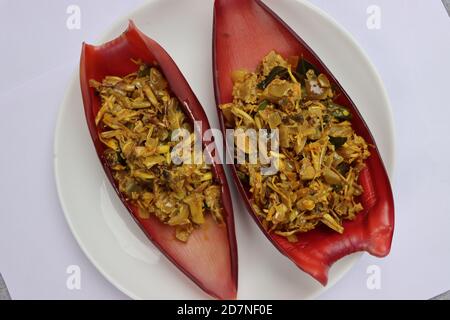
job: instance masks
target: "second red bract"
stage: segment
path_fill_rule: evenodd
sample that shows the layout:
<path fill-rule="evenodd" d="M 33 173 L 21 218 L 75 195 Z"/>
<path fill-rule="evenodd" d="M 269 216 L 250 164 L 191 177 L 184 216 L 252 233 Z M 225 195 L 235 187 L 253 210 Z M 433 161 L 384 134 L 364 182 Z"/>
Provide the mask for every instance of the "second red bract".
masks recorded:
<path fill-rule="evenodd" d="M 367 168 L 361 172 L 359 183 L 365 188 L 361 201 L 365 209 L 354 221 L 344 222 L 345 233 L 340 234 L 322 227 L 300 235 L 296 243 L 289 242 L 283 237 L 268 233 L 262 226 L 251 206 L 252 193 L 241 182 L 237 175 L 236 168 L 232 166 L 233 177 L 241 196 L 245 202 L 248 210 L 261 229 L 279 251 L 290 259 L 300 268 L 325 285 L 328 280 L 329 267 L 340 258 L 357 251 L 366 251 L 373 255 L 381 257 L 389 254 L 394 228 L 394 208 L 392 192 L 387 174 L 373 138 L 368 128 L 354 104 L 324 64 L 299 36 L 292 31 L 285 23 L 260 1 L 256 0 L 216 0 L 214 11 L 213 50 L 213 66 L 216 101 L 218 105 L 232 101 L 232 85 L 231 75 L 232 71 L 240 69 L 255 70 L 262 58 L 273 49 L 284 56 L 301 56 L 317 67 L 319 71 L 327 76 L 342 93 L 336 101 L 340 104 L 349 107 L 353 115 L 352 125 L 358 135 L 362 136 L 368 143 L 375 146 L 370 150 L 372 154 L 366 162 Z M 221 126 L 225 130 L 223 113 L 218 109 Z"/>

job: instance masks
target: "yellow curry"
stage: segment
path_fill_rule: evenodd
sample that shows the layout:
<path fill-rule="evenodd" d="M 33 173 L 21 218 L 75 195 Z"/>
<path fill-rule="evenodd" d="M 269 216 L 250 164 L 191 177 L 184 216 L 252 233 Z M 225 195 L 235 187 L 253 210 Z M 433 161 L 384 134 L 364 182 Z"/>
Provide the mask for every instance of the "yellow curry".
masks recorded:
<path fill-rule="evenodd" d="M 220 106 L 228 128 L 278 130 L 279 142 L 279 152 L 271 154 L 277 158 L 277 173 L 270 175 L 262 175 L 261 169 L 264 165 L 259 162 L 253 163 L 237 164 L 238 175 L 244 184 L 249 186 L 252 197 L 252 206 L 266 230 L 282 236 L 293 242 L 297 241 L 297 234 L 309 231 L 322 224 L 340 233 L 344 231 L 342 221 L 352 220 L 363 208 L 356 198 L 363 193 L 362 187 L 357 183 L 360 171 L 364 168 L 364 160 L 370 156 L 369 147 L 363 138 L 355 133 L 350 122 L 352 115 L 348 109 L 334 102 L 336 94 L 327 76 L 316 71 L 314 66 L 296 56 L 286 59 L 272 50 L 262 61 L 256 71 L 238 70 L 232 73 L 233 89 L 233 101 Z M 247 144 L 239 144 L 235 142 L 237 148 L 248 154 L 251 150 Z"/>
<path fill-rule="evenodd" d="M 97 125 L 100 129 L 99 137 L 105 146 L 104 156 L 111 170 L 121 193 L 139 209 L 140 217 L 144 219 L 154 215 L 162 222 L 173 227 L 176 238 L 181 241 L 186 242 L 193 231 L 204 223 L 206 214 L 211 214 L 217 223 L 223 223 L 220 185 L 214 182 L 210 164 L 174 164 L 171 158 L 171 152 L 176 144 L 171 138 L 172 132 L 177 129 L 185 129 L 192 133 L 194 128 L 180 107 L 178 99 L 171 94 L 167 81 L 156 66 L 150 66 L 137 62 L 140 70 L 124 77 L 108 76 L 100 82 L 91 79 L 90 84 L 101 97 L 101 107 L 95 119 Z"/>

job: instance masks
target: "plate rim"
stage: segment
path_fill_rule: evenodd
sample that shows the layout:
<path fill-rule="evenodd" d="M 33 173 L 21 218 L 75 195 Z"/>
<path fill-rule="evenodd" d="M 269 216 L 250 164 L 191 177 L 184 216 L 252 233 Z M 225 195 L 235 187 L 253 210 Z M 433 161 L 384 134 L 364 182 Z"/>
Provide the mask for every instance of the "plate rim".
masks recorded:
<path fill-rule="evenodd" d="M 374 77 L 381 92 L 380 98 L 387 107 L 385 111 L 387 114 L 387 121 L 384 125 L 388 127 L 390 146 L 386 153 L 382 158 L 383 163 L 385 166 L 392 186 L 393 184 L 395 175 L 394 175 L 396 164 L 396 142 L 393 109 L 388 94 L 381 77 L 375 66 L 350 32 L 341 25 L 329 14 L 322 9 L 306 0 L 289 0 L 298 4 L 306 7 L 332 24 L 333 28 L 349 41 L 353 47 L 363 59 L 365 64 L 370 68 L 370 71 Z M 70 217 L 65 201 L 66 201 L 62 194 L 61 178 L 58 172 L 59 165 L 58 158 L 59 133 L 61 129 L 64 110 L 64 106 L 68 103 L 72 87 L 79 87 L 79 66 L 77 66 L 71 77 L 66 89 L 62 102 L 60 103 L 56 119 L 56 124 L 53 135 L 53 171 L 57 194 L 65 219 L 73 236 L 84 254 L 102 276 L 106 278 L 111 284 L 124 294 L 134 300 L 144 299 L 122 285 L 110 275 L 90 253 L 77 232 Z M 118 18 L 99 35 L 92 43 L 102 43 L 108 40 L 111 31 L 116 29 L 148 6 L 162 0 L 147 0 L 132 10 Z M 354 258 L 347 264 L 340 273 L 331 279 L 327 285 L 308 296 L 308 300 L 315 299 L 330 289 L 344 277 L 366 253 L 362 251 L 345 256 Z M 389 157 L 388 166 L 386 164 L 385 157 Z"/>

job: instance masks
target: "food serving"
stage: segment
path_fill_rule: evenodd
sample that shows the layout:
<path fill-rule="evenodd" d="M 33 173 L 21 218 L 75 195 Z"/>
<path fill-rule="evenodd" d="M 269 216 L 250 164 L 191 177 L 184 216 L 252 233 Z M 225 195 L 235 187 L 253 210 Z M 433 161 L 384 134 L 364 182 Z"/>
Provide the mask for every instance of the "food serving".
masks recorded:
<path fill-rule="evenodd" d="M 235 299 L 237 292 L 237 248 L 234 230 L 233 211 L 228 186 L 222 166 L 213 159 L 205 142 L 192 138 L 199 134 L 203 134 L 210 126 L 204 110 L 176 64 L 161 46 L 138 30 L 131 20 L 127 30 L 117 38 L 98 46 L 83 44 L 80 65 L 80 82 L 87 125 L 98 157 L 106 175 L 123 205 L 149 240 L 182 272 L 208 294 L 218 299 Z M 188 148 L 193 140 L 194 148 Z"/>
<path fill-rule="evenodd" d="M 213 68 L 215 95 L 221 127 L 224 134 L 231 128 L 235 128 L 235 142 L 236 160 L 231 166 L 234 181 L 247 210 L 263 233 L 279 251 L 325 286 L 330 268 L 336 261 L 349 254 L 359 251 L 366 251 L 375 256 L 384 257 L 389 253 L 394 229 L 394 204 L 389 179 L 375 141 L 368 127 L 351 98 L 318 54 L 284 21 L 261 0 L 216 0 L 214 5 L 213 48 Z M 255 144 L 243 134 L 252 130 L 268 140 L 266 150 L 262 150 L 258 140 L 258 162 L 254 162 Z M 326 39 L 326 34 L 316 34 L 315 45 Z M 339 78 L 353 71 L 340 69 Z M 272 148 L 272 142 L 278 140 L 278 148 Z M 267 161 L 270 156 L 270 169 L 266 171 Z M 364 70 L 359 70 L 359 75 L 364 78 Z M 327 47 L 339 46 L 335 43 L 329 43 Z M 377 108 L 376 104 L 365 107 Z M 329 58 L 335 52 L 328 52 Z"/>
<path fill-rule="evenodd" d="M 239 178 L 248 185 L 252 194 L 252 206 L 265 228 L 269 231 L 285 237 L 290 241 L 297 242 L 297 234 L 309 231 L 322 224 L 339 233 L 343 233 L 344 229 L 342 222 L 346 220 L 353 220 L 358 212 L 364 209 L 357 197 L 363 193 L 363 188 L 358 183 L 359 173 L 364 167 L 364 160 L 370 156 L 369 147 L 364 138 L 356 134 L 351 125 L 352 114 L 347 108 L 334 102 L 336 92 L 325 74 L 317 72 L 315 67 L 305 60 L 295 56 L 286 58 L 272 50 L 262 60 L 256 71 L 237 70 L 232 73 L 233 87 L 233 102 L 220 105 L 226 120 L 227 127 L 244 129 L 240 133 L 248 129 L 279 131 L 279 152 L 271 155 L 277 157 L 277 172 L 272 175 L 263 175 L 261 168 L 265 164 L 257 163 L 237 164 Z M 258 151 L 250 149 L 250 145 L 237 142 L 236 146 L 247 154 Z"/>
<path fill-rule="evenodd" d="M 154 215 L 163 223 L 173 227 L 175 236 L 178 240 L 186 242 L 193 231 L 205 224 L 205 215 L 211 214 L 216 223 L 223 223 L 220 187 L 214 180 L 210 166 L 201 161 L 204 164 L 174 164 L 172 160 L 172 152 L 177 143 L 170 138 L 175 130 L 186 129 L 193 135 L 193 129 L 180 107 L 180 101 L 171 94 L 167 81 L 157 66 L 150 66 L 137 61 L 138 71 L 122 77 L 108 75 L 101 82 L 91 79 L 90 84 L 101 97 L 101 106 L 94 121 L 99 128 L 99 138 L 106 147 L 103 154 L 113 172 L 113 176 L 120 190 L 128 200 L 138 207 L 141 218 L 148 219 L 150 215 Z"/>

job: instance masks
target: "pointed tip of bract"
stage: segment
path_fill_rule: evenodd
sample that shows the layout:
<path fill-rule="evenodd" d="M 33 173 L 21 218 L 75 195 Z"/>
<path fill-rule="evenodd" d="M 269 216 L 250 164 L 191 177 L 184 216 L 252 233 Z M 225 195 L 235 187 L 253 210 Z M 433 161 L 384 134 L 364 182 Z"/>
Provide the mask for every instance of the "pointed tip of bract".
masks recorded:
<path fill-rule="evenodd" d="M 140 32 L 140 31 L 136 25 L 134 21 L 135 20 L 129 19 L 128 20 L 128 26 L 125 32 L 131 31 L 135 30 Z"/>
<path fill-rule="evenodd" d="M 311 276 L 318 281 L 321 285 L 325 287 L 328 283 L 328 270 L 325 272 L 320 272 L 310 273 Z"/>
<path fill-rule="evenodd" d="M 82 42 L 81 51 L 81 57 L 80 61 L 83 61 L 86 57 L 87 52 L 93 48 L 94 46 L 90 44 L 89 44 L 86 42 Z"/>
<path fill-rule="evenodd" d="M 137 217 L 144 229 L 153 234 L 153 238 L 160 248 L 172 262 L 176 265 L 191 279 L 208 294 L 218 299 L 233 299 L 236 297 L 237 285 L 237 275 L 233 272 L 236 261 L 233 256 L 233 252 L 228 239 L 228 233 L 226 228 L 215 223 L 212 218 L 207 217 L 203 226 L 193 232 L 186 243 L 182 243 L 174 239 L 173 230 L 169 227 L 160 223 L 154 219 L 148 220 L 144 220 Z"/>
<path fill-rule="evenodd" d="M 219 300 L 237 300 L 237 284 L 233 284 L 235 285 L 231 288 L 228 288 L 222 292 L 214 292 L 206 291 L 206 293 L 207 293 L 212 297 Z"/>
<path fill-rule="evenodd" d="M 380 258 L 385 257 L 390 253 L 393 235 L 394 230 L 393 226 L 385 226 L 385 227 L 377 229 L 370 234 L 369 239 L 370 242 L 367 251 L 372 255 Z"/>

